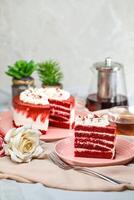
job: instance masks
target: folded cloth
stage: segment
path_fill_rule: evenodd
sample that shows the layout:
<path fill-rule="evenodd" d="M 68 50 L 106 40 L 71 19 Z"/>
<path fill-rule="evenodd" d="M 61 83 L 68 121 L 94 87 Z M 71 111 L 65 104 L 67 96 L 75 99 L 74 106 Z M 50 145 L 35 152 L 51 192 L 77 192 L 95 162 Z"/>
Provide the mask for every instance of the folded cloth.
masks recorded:
<path fill-rule="evenodd" d="M 47 143 L 49 144 L 45 144 L 46 151 L 44 155 L 42 155 L 41 159 L 35 159 L 33 160 L 29 163 L 24 163 L 20 164 L 12 162 L 9 157 L 5 156 L 5 157 L 0 158 L 0 179 L 4 178 L 11 179 L 21 182 L 28 183 L 41 183 L 46 186 L 54 188 L 66 189 L 66 190 L 89 191 L 122 191 L 127 189 L 134 190 L 134 165 L 133 161 L 130 165 L 125 166 L 121 165 L 117 166 L 97 167 L 92 168 L 99 172 L 117 179 L 122 180 L 129 182 L 131 182 L 131 184 L 119 184 L 121 185 L 114 184 L 107 182 L 106 181 L 92 175 L 86 175 L 72 169 L 70 170 L 64 170 L 53 164 L 47 157 L 48 152 L 53 149 L 54 145 L 54 143 Z"/>

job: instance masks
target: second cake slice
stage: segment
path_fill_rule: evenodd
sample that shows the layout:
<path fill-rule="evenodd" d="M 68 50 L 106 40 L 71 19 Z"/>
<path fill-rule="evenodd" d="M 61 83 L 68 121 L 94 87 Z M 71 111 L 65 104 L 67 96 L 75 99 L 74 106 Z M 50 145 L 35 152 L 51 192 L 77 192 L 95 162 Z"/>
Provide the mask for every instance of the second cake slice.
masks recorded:
<path fill-rule="evenodd" d="M 115 131 L 115 127 L 110 125 L 107 119 L 106 119 L 102 117 L 95 117 L 94 115 L 90 114 L 86 116 L 79 116 L 76 118 L 75 135 L 75 144 L 74 142 L 75 151 L 74 153 L 76 157 L 83 157 L 98 158 L 113 159 L 115 156 L 115 137 L 116 139 Z"/>

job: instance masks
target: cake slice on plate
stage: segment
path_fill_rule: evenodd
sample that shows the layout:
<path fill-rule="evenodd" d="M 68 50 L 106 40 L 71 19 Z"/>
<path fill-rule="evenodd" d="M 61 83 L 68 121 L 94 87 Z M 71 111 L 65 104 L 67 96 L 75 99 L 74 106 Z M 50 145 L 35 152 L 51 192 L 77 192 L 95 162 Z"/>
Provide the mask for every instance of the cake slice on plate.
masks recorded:
<path fill-rule="evenodd" d="M 44 134 L 46 133 L 48 129 L 49 119 L 50 107 L 47 96 L 45 95 L 44 90 L 45 89 L 39 88 L 29 88 L 21 93 L 21 94 L 14 97 L 13 100 L 13 121 L 15 126 L 17 127 L 21 126 L 25 126 L 37 129 L 39 130 Z"/>
<path fill-rule="evenodd" d="M 91 113 L 85 116 L 77 116 L 76 120 L 75 131 L 75 135 L 74 146 L 75 150 L 74 151 L 74 155 L 77 157 L 96 158 L 98 158 L 113 159 L 115 156 L 115 142 L 116 136 L 115 131 L 115 127 L 109 124 L 108 119 L 107 119 L 103 117 L 98 117 Z"/>
<path fill-rule="evenodd" d="M 64 90 L 57 88 L 53 88 L 53 87 L 51 88 L 45 88 L 45 93 L 48 98 L 50 105 L 50 109 L 51 107 L 49 122 L 50 126 L 54 126 L 56 127 L 70 129 L 74 128 L 75 116 L 75 101 L 74 97 L 70 95 L 70 93 Z"/>
<path fill-rule="evenodd" d="M 13 118 L 14 124 L 16 127 L 23 126 L 27 126 L 33 128 L 39 129 L 43 134 L 45 134 L 48 128 L 48 124 L 56 127 L 70 129 L 74 128 L 75 116 L 75 100 L 73 96 L 71 96 L 69 92 L 56 88 L 29 88 L 21 93 L 21 94 L 14 97 L 13 100 Z"/>

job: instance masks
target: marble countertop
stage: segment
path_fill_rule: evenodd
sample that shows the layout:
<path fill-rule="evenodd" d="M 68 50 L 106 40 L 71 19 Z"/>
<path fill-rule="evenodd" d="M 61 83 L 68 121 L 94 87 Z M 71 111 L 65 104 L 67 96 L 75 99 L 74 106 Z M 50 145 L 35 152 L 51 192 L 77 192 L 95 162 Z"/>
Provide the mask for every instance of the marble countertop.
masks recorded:
<path fill-rule="evenodd" d="M 127 200 L 125 199 L 133 200 L 134 196 L 134 191 L 114 192 L 82 192 L 68 191 L 56 189 L 48 188 L 40 184 L 28 184 L 18 183 L 14 181 L 8 180 L 0 180 L 0 199 L 3 200 L 45 200 L 43 199 L 48 200 L 76 200 L 74 199 L 81 200 L 81 199 L 88 200 L 90 199 L 95 200 L 101 199 L 105 200 L 109 199 L 110 200 Z"/>

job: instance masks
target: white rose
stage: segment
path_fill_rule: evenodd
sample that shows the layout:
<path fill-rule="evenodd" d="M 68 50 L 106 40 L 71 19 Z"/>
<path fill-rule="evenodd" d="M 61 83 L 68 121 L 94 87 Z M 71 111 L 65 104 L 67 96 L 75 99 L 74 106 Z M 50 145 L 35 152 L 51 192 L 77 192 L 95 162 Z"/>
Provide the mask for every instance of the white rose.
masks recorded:
<path fill-rule="evenodd" d="M 23 127 L 19 128 L 13 128 L 8 131 L 4 139 L 6 144 L 4 145 L 5 153 L 6 155 L 10 155 L 12 160 L 19 163 L 32 161 L 31 160 L 32 158 L 36 158 L 43 152 L 43 148 L 41 146 L 39 136 L 40 136 L 40 132 L 39 131 Z"/>

